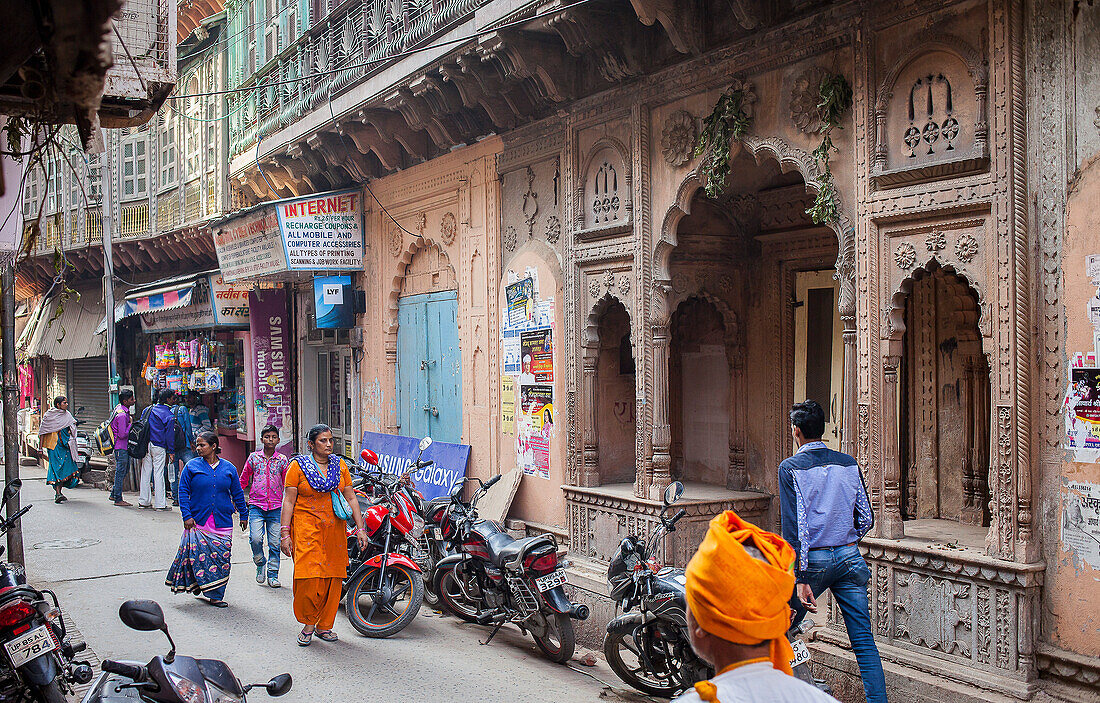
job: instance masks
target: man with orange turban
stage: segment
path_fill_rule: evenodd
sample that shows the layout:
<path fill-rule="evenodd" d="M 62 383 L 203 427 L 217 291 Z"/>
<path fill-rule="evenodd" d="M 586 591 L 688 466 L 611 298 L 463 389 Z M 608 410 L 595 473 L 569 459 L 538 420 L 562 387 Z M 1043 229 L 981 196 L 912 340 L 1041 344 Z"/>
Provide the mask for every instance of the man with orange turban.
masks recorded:
<path fill-rule="evenodd" d="M 793 563 L 796 557 L 792 548 L 780 537 L 744 521 L 734 511 L 726 511 L 711 520 L 708 533 L 686 569 L 687 623 L 692 646 L 699 656 L 715 667 L 717 675 L 713 680 L 695 684 L 695 691 L 683 695 L 676 703 L 693 703 L 700 701 L 734 703 L 835 703 L 835 699 L 791 675 L 790 660 L 794 655 L 785 634 L 789 626 L 791 612 L 788 605 L 794 586 Z"/>

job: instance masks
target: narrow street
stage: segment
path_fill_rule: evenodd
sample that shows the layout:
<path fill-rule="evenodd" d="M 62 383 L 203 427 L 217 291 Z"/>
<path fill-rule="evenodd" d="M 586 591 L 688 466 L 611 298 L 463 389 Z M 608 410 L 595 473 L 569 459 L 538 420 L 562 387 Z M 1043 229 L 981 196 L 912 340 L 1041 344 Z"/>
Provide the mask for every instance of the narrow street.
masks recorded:
<path fill-rule="evenodd" d="M 285 563 L 280 573 L 284 587 L 276 591 L 256 583 L 246 534 L 238 532 L 234 540 L 234 569 L 226 597 L 231 608 L 216 610 L 191 596 L 171 594 L 164 585 L 164 574 L 174 555 L 181 530 L 178 510 L 159 512 L 111 506 L 105 492 L 83 487 L 67 492 L 71 500 L 59 506 L 33 467 L 24 467 L 23 502 L 35 505 L 23 520 L 28 578 L 39 587 L 53 589 L 98 657 L 146 661 L 167 651 L 167 641 L 158 633 L 139 633 L 128 629 L 117 619 L 118 605 L 131 598 L 155 599 L 161 604 L 180 653 L 225 660 L 243 682 L 267 681 L 273 674 L 289 671 L 296 681 L 285 701 L 338 701 L 448 700 L 562 702 L 624 699 L 605 689 L 618 680 L 602 661 L 597 667 L 557 666 L 540 657 L 532 641 L 514 628 L 505 628 L 488 647 L 477 644 L 487 636 L 487 628 L 465 624 L 425 608 L 407 629 L 387 641 L 358 637 L 341 611 L 335 626 L 342 641 L 330 645 L 317 640 L 307 649 L 295 644 L 296 625 L 291 608 L 291 567 Z M 267 696 L 260 690 L 253 697 L 260 701 Z"/>

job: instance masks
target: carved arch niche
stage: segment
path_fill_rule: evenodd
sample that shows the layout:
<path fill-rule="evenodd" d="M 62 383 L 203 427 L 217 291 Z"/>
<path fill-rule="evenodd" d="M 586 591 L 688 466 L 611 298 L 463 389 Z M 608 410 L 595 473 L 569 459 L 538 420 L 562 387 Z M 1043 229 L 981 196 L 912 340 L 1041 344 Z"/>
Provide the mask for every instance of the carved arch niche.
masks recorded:
<path fill-rule="evenodd" d="M 632 221 L 632 175 L 628 149 L 616 139 L 604 138 L 596 142 L 590 150 L 583 168 L 584 179 L 576 194 L 575 205 L 577 236 L 583 240 L 597 239 L 629 232 Z"/>
<path fill-rule="evenodd" d="M 989 163 L 988 112 L 988 65 L 983 53 L 958 37 L 938 33 L 913 43 L 914 49 L 901 56 L 889 69 L 878 90 L 875 113 L 875 133 L 876 143 L 872 174 L 878 187 L 888 187 L 980 172 L 987 168 Z"/>

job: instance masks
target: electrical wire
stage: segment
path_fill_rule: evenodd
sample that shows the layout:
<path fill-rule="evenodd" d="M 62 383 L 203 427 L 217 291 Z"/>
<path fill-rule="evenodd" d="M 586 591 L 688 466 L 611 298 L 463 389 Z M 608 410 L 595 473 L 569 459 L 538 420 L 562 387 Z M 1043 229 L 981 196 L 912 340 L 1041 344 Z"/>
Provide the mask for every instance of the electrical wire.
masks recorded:
<path fill-rule="evenodd" d="M 537 13 L 528 17 L 518 19 L 490 28 L 475 31 L 471 34 L 428 44 L 424 46 L 406 50 L 377 59 L 373 59 L 295 78 L 268 82 L 240 88 L 168 96 L 166 100 L 175 100 L 196 97 L 204 97 L 237 94 L 275 86 L 293 84 L 362 67 L 388 62 L 394 59 L 403 58 L 435 49 L 467 42 L 473 39 L 559 13 L 566 9 L 571 9 L 597 0 L 578 0 L 568 5 Z"/>

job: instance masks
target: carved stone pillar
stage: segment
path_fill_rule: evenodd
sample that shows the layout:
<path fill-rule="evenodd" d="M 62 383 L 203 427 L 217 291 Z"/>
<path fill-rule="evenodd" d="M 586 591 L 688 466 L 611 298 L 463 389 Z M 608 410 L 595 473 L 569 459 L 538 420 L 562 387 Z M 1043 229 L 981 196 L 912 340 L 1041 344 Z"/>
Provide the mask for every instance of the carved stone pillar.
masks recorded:
<path fill-rule="evenodd" d="M 898 539 L 904 536 L 903 524 L 900 511 L 901 467 L 899 458 L 898 391 L 898 374 L 901 358 L 901 340 L 890 340 L 889 351 L 883 362 L 884 382 L 882 402 L 884 418 L 883 427 L 884 451 L 883 480 L 883 512 L 880 523 L 880 535 L 885 538 Z"/>
<path fill-rule="evenodd" d="M 838 267 L 838 277 L 840 284 L 840 291 L 838 305 L 842 325 L 843 353 L 843 377 L 842 398 L 841 451 L 853 457 L 857 455 L 856 441 L 858 430 L 857 344 L 854 264 L 847 263 Z"/>
<path fill-rule="evenodd" d="M 966 449 L 963 468 L 963 506 L 960 516 L 960 523 L 981 526 L 983 513 L 979 491 L 979 481 L 977 476 L 978 458 L 977 451 L 980 441 L 979 415 L 977 405 L 979 398 L 977 390 L 977 369 L 974 356 L 967 356 L 964 363 L 963 401 L 964 415 L 964 429 L 966 440 Z"/>
<path fill-rule="evenodd" d="M 648 497 L 653 500 L 660 500 L 663 492 L 671 481 L 671 433 L 669 421 L 669 381 L 668 377 L 670 336 L 669 327 L 667 323 L 652 325 L 653 383 L 653 457 L 652 461 L 653 473 L 649 486 Z"/>
<path fill-rule="evenodd" d="M 728 358 L 730 377 L 729 411 L 730 415 L 729 432 L 729 465 L 726 485 L 727 489 L 740 491 L 746 489 L 748 484 L 744 453 L 744 370 L 743 357 L 738 350 L 730 348 Z"/>
<path fill-rule="evenodd" d="M 582 398 L 584 418 L 583 431 L 583 466 L 579 478 L 579 485 L 586 487 L 600 486 L 599 466 L 597 394 L 597 372 L 599 353 L 599 346 L 583 347 L 583 361 Z"/>

